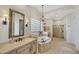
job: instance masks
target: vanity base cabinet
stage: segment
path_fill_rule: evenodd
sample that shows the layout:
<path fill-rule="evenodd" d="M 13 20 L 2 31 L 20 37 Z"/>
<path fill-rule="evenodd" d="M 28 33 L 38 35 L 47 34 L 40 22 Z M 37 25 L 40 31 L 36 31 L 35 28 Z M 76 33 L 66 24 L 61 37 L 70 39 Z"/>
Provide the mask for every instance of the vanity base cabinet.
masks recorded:
<path fill-rule="evenodd" d="M 36 54 L 37 52 L 37 41 L 32 42 L 33 45 L 31 45 L 31 50 L 30 50 L 32 54 Z"/>
<path fill-rule="evenodd" d="M 29 45 L 25 45 L 16 49 L 12 51 L 8 52 L 8 54 L 30 54 L 31 53 L 30 48 L 31 48 L 31 44 L 27 44 Z"/>
<path fill-rule="evenodd" d="M 37 50 L 36 46 L 36 42 L 38 42 L 36 40 L 32 42 L 22 46 L 17 48 L 18 49 L 16 49 L 12 51 L 8 52 L 8 54 L 32 54 L 36 53 L 36 48 Z"/>
<path fill-rule="evenodd" d="M 18 51 L 19 54 L 36 54 L 37 52 L 37 41 L 36 40 L 32 42 L 27 45 L 24 46 L 20 49 Z"/>
<path fill-rule="evenodd" d="M 16 54 L 16 50 L 12 50 L 14 51 L 11 51 L 5 54 Z"/>
<path fill-rule="evenodd" d="M 30 53 L 31 44 L 26 44 L 28 45 L 25 45 L 21 47 L 18 49 L 17 50 L 17 54 L 30 54 L 31 52 Z"/>

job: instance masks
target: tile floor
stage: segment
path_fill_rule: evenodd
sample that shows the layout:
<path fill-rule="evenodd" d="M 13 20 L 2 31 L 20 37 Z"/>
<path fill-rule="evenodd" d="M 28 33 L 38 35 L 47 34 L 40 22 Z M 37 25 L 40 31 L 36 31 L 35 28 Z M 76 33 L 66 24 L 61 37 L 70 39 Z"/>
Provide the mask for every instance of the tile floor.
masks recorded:
<path fill-rule="evenodd" d="M 76 50 L 78 49 L 76 49 L 74 44 L 70 43 L 68 43 L 62 38 L 53 38 L 52 44 L 50 49 L 46 52 L 42 53 L 43 54 L 78 54 L 79 52 L 79 51 Z"/>

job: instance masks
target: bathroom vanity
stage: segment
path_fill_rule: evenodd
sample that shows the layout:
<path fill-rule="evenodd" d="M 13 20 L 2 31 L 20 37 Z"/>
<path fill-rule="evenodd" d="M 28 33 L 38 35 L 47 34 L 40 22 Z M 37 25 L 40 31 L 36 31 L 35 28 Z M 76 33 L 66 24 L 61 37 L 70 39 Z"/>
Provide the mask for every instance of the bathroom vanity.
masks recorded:
<path fill-rule="evenodd" d="M 25 54 L 36 53 L 36 41 L 37 43 L 36 38 L 30 38 L 28 37 L 22 40 L 23 41 L 15 42 L 8 42 L 1 44 L 0 45 L 0 54 Z"/>

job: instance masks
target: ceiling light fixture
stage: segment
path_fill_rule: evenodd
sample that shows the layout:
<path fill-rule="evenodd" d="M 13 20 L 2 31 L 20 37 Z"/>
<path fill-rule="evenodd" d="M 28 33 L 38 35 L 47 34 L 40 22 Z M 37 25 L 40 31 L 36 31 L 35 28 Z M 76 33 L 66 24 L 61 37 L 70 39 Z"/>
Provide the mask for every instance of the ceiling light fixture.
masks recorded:
<path fill-rule="evenodd" d="M 42 5 L 42 20 L 44 23 L 44 5 Z"/>
<path fill-rule="evenodd" d="M 45 17 L 45 9 L 44 11 L 45 7 L 46 6 L 48 5 L 42 5 L 42 20 L 44 23 L 44 21 L 48 19 Z"/>

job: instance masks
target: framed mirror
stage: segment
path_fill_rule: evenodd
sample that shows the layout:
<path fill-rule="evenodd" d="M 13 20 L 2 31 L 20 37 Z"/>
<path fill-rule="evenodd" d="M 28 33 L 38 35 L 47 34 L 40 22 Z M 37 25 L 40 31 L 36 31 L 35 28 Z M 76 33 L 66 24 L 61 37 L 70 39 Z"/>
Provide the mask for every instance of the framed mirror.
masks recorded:
<path fill-rule="evenodd" d="M 14 10 L 10 9 L 9 12 L 9 38 L 13 37 L 22 36 L 24 35 L 24 18 L 25 18 L 24 14 Z"/>

